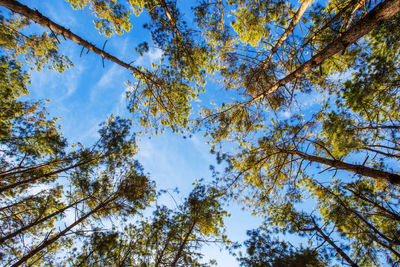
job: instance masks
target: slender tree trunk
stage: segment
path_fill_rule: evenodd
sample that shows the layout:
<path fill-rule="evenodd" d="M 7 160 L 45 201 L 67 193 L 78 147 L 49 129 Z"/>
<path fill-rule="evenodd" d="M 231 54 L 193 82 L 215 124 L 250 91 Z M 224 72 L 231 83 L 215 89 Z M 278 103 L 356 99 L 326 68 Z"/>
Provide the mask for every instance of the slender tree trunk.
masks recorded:
<path fill-rule="evenodd" d="M 359 2 L 356 0 L 352 0 L 347 6 L 342 9 L 331 19 L 320 28 L 304 43 L 303 43 L 301 47 L 297 49 L 296 50 L 294 54 L 291 55 L 294 56 L 303 49 L 320 34 L 331 25 L 336 21 L 343 15 L 352 7 Z"/>
<path fill-rule="evenodd" d="M 346 163 L 342 161 L 338 160 L 334 160 L 320 157 L 307 154 L 303 152 L 295 150 L 291 150 L 279 149 L 281 153 L 292 154 L 311 162 L 317 162 L 331 167 L 340 170 L 345 170 L 357 174 L 373 178 L 380 180 L 383 180 L 396 185 L 400 185 L 400 175 L 383 171 L 365 166 Z"/>
<path fill-rule="evenodd" d="M 83 259 L 75 266 L 80 267 L 88 260 L 86 259 L 89 259 L 91 255 L 95 252 L 96 248 L 92 248 L 94 249 L 91 249 L 90 253 L 87 254 L 84 259 Z"/>
<path fill-rule="evenodd" d="M 275 53 L 277 52 L 279 48 L 287 38 L 293 31 L 295 27 L 299 22 L 304 13 L 314 0 L 304 0 L 294 16 L 293 17 L 289 25 L 279 39 L 275 45 L 272 49 L 269 55 L 265 61 L 264 60 L 262 69 L 267 69 L 270 62 Z"/>
<path fill-rule="evenodd" d="M 66 210 L 88 199 L 88 197 L 77 201 L 57 211 L 46 216 L 41 219 L 36 220 L 33 222 L 5 236 L 0 238 L 0 244 L 1 244 L 9 239 L 14 237 L 37 225 L 38 225 L 62 213 Z"/>
<path fill-rule="evenodd" d="M 45 240 L 42 244 L 33 249 L 27 254 L 22 257 L 22 258 L 12 265 L 12 267 L 20 266 L 32 257 L 48 246 L 52 244 L 62 237 L 72 229 L 79 224 L 108 205 L 108 204 L 117 199 L 117 196 L 114 196 L 96 206 L 95 208 L 81 217 L 62 231 L 49 239 Z"/>
<path fill-rule="evenodd" d="M 384 242 L 376 237 L 376 236 L 372 234 L 368 236 L 372 237 L 370 238 L 373 240 L 384 248 L 388 249 L 390 251 L 398 258 L 400 258 L 400 253 L 396 251 L 389 245 Z"/>
<path fill-rule="evenodd" d="M 167 248 L 168 247 L 171 236 L 169 234 L 168 237 L 164 246 L 157 258 L 155 265 L 155 267 L 159 267 L 161 263 L 162 259 Z"/>
<path fill-rule="evenodd" d="M 10 176 L 22 173 L 24 173 L 35 170 L 40 169 L 47 166 L 52 165 L 52 164 L 62 162 L 67 160 L 53 160 L 55 161 L 52 161 L 37 165 L 24 168 L 20 167 L 11 169 L 12 170 L 5 171 L 0 173 L 1 180 L 2 179 L 4 179 L 4 177 Z M 16 169 L 20 169 L 21 170 L 16 170 Z M 70 159 L 66 159 L 68 160 Z"/>
<path fill-rule="evenodd" d="M 73 165 L 69 167 L 58 170 L 39 176 L 24 180 L 5 186 L 0 188 L 0 193 L 4 192 L 5 191 L 10 190 L 19 186 L 31 183 L 39 180 L 43 178 L 49 177 L 57 174 L 65 172 L 72 169 L 77 168 L 81 166 L 89 163 L 95 160 L 96 159 L 93 159 L 86 161 Z"/>
<path fill-rule="evenodd" d="M 263 92 L 253 98 L 250 103 L 257 101 L 274 92 L 280 87 L 302 76 L 313 68 L 318 66 L 324 62 L 325 60 L 338 53 L 346 49 L 346 47 L 356 42 L 360 38 L 374 29 L 387 20 L 391 18 L 399 12 L 400 12 L 400 0 L 387 0 L 379 4 L 364 17 L 348 30 L 339 37 L 329 44 L 321 51 L 315 55 L 309 60 L 303 64 L 293 72 L 280 80 Z"/>
<path fill-rule="evenodd" d="M 366 130 L 383 129 L 389 129 L 398 130 L 400 129 L 400 125 L 379 125 L 375 126 L 371 126 L 359 127 L 355 127 L 356 129 L 361 130 Z"/>
<path fill-rule="evenodd" d="M 355 209 L 353 208 L 348 207 L 340 197 L 333 192 L 331 191 L 327 188 L 320 184 L 321 187 L 327 192 L 333 196 L 344 209 L 353 214 L 362 222 L 372 231 L 371 235 L 377 235 L 389 243 L 389 245 L 385 248 L 390 247 L 390 244 L 394 244 L 398 245 L 400 241 L 396 240 L 393 240 L 384 234 L 371 223 Z M 400 256 L 398 253 L 397 256 Z M 375 238 L 373 239 L 377 239 L 379 238 Z"/>
<path fill-rule="evenodd" d="M 387 214 L 390 217 L 395 220 L 400 221 L 400 215 L 393 212 L 387 209 L 381 205 L 371 200 L 364 196 L 360 193 L 350 188 L 346 187 L 345 186 L 345 190 L 349 191 L 354 195 L 362 200 L 363 200 L 371 204 L 375 207 L 382 211 L 382 212 Z"/>
<path fill-rule="evenodd" d="M 170 13 L 167 5 L 165 1 L 164 0 L 160 0 L 159 2 L 165 13 L 168 19 L 171 23 L 177 36 L 180 37 L 181 37 L 181 33 L 176 24 L 176 22 L 175 18 L 172 17 L 171 13 Z"/>
<path fill-rule="evenodd" d="M 35 196 L 31 196 L 27 197 L 17 202 L 15 202 L 6 206 L 0 207 L 0 212 L 7 209 L 11 208 L 18 205 L 22 203 L 30 200 L 35 198 Z"/>
<path fill-rule="evenodd" d="M 44 27 L 49 29 L 53 32 L 71 40 L 81 46 L 99 55 L 104 58 L 109 60 L 131 71 L 135 74 L 141 77 L 145 80 L 159 87 L 159 84 L 153 80 L 150 76 L 136 68 L 128 64 L 113 56 L 80 37 L 69 30 L 51 20 L 43 15 L 39 11 L 31 9 L 27 6 L 22 4 L 17 1 L 13 0 L 0 0 L 0 5 L 5 7 L 14 12 L 20 14 Z"/>
<path fill-rule="evenodd" d="M 400 159 L 400 156 L 395 154 L 388 153 L 378 150 L 366 147 L 362 147 L 362 149 L 364 149 L 378 154 L 383 155 L 387 157 L 390 157 Z"/>
<path fill-rule="evenodd" d="M 325 234 L 323 230 L 319 227 L 315 221 L 314 222 L 315 228 L 316 230 L 326 242 L 330 244 L 337 252 L 350 266 L 354 267 L 358 267 L 358 265 L 353 261 L 351 259 L 342 249 L 338 247 L 335 243 L 329 236 Z"/>
<path fill-rule="evenodd" d="M 177 263 L 181 256 L 183 250 L 187 244 L 188 241 L 190 236 L 193 231 L 196 224 L 196 220 L 195 222 L 194 220 L 190 226 L 189 230 L 186 235 L 183 241 L 180 245 L 176 255 L 172 263 L 171 262 L 171 267 L 175 267 Z"/>

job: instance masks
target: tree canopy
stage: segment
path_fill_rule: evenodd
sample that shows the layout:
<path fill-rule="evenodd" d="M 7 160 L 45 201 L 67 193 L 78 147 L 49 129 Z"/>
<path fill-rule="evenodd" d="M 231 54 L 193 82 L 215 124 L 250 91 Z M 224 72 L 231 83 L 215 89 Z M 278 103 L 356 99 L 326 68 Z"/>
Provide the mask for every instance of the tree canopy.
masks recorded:
<path fill-rule="evenodd" d="M 242 266 L 377 266 L 396 265 L 400 260 L 399 166 L 400 152 L 400 0 L 331 0 L 327 1 L 239 0 L 206 0 L 185 2 L 174 0 L 66 0 L 74 10 L 86 10 L 105 43 L 99 45 L 42 12 L 40 4 L 26 5 L 14 0 L 0 0 L 0 97 L 0 260 L 4 265 L 129 266 L 208 266 L 203 257 L 202 246 L 207 243 L 217 243 L 228 248 Z M 74 66 L 61 47 L 68 40 L 85 49 L 114 64 L 131 74 L 126 95 L 129 119 L 110 115 L 100 127 L 98 140 L 89 146 L 68 143 L 56 118 L 47 112 L 45 102 L 29 99 L 30 72 L 48 69 L 61 73 Z M 204 136 L 217 160 L 227 167 L 223 173 L 214 172 L 211 183 L 196 183 L 185 199 L 173 208 L 157 203 L 163 194 L 136 159 L 138 133 L 161 134 L 166 130 L 179 134 Z M 151 38 L 130 49 L 140 57 L 149 52 L 150 46 L 162 51 L 161 59 L 150 66 L 140 65 L 107 52 L 106 43 L 113 34 L 135 36 L 136 17 L 144 17 L 144 28 Z M 225 235 L 226 205 L 233 201 L 263 220 L 262 226 L 248 232 L 249 240 L 245 241 L 246 252 Z M 290 243 L 293 236 L 302 241 L 299 245 Z"/>

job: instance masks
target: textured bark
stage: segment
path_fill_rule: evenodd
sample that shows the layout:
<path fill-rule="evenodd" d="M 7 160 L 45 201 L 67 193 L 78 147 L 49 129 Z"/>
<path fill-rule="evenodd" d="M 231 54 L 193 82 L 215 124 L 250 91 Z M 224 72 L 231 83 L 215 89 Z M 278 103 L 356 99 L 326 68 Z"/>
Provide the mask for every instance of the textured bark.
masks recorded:
<path fill-rule="evenodd" d="M 145 80 L 159 87 L 159 84 L 153 80 L 145 73 L 113 56 L 80 37 L 69 30 L 58 24 L 54 22 L 40 13 L 39 11 L 31 9 L 29 7 L 22 4 L 17 1 L 11 0 L 0 0 L 0 5 L 5 7 L 14 12 L 20 14 L 44 27 L 48 28 L 53 32 L 71 40 L 81 46 L 99 55 L 104 58 L 109 60 L 131 71 L 135 74 L 141 77 Z"/>
<path fill-rule="evenodd" d="M 323 230 L 314 222 L 315 228 L 316 230 L 326 242 L 330 244 L 337 252 L 350 266 L 354 267 L 358 267 L 358 265 L 353 261 L 351 259 L 342 249 L 338 247 L 335 243 L 329 236 L 325 234 Z"/>
<path fill-rule="evenodd" d="M 295 55 L 303 49 L 320 34 L 330 26 L 336 21 L 344 15 L 355 5 L 359 3 L 357 0 L 352 0 L 347 6 L 342 9 L 332 18 L 320 28 L 308 39 L 298 48 L 294 54 Z"/>
<path fill-rule="evenodd" d="M 373 10 L 371 10 L 367 15 L 339 37 L 329 44 L 321 51 L 315 55 L 309 60 L 303 64 L 293 72 L 277 82 L 269 88 L 252 99 L 250 103 L 261 99 L 274 92 L 280 87 L 300 77 L 311 70 L 311 69 L 320 65 L 327 59 L 336 54 L 346 49 L 346 47 L 352 44 L 387 20 L 391 18 L 395 15 L 400 12 L 400 0 L 387 0 L 377 5 Z"/>
<path fill-rule="evenodd" d="M 353 173 L 358 174 L 380 180 L 383 180 L 396 185 L 400 185 L 400 175 L 383 171 L 365 166 L 361 165 L 357 165 L 348 163 L 338 160 L 334 160 L 316 156 L 307 154 L 303 152 L 295 150 L 291 150 L 279 149 L 279 152 L 283 153 L 292 154 L 300 157 L 301 158 L 311 162 L 317 162 L 334 168 L 340 170 L 345 170 Z"/>
<path fill-rule="evenodd" d="M 173 27 L 173 28 L 175 32 L 178 37 L 181 37 L 181 33 L 176 24 L 176 22 L 175 18 L 172 17 L 171 13 L 170 13 L 167 5 L 165 1 L 164 0 L 160 0 L 160 4 L 164 11 L 168 19 Z"/>
<path fill-rule="evenodd" d="M 304 13 L 314 0 L 304 0 L 294 16 L 293 17 L 289 25 L 279 39 L 275 45 L 272 49 L 269 55 L 263 64 L 263 69 L 269 68 L 268 67 L 268 66 L 273 56 L 278 50 L 279 48 L 287 38 L 293 31 L 296 25 L 297 25 Z"/>
<path fill-rule="evenodd" d="M 45 240 L 42 244 L 33 249 L 19 260 L 12 265 L 12 267 L 20 266 L 21 265 L 34 256 L 42 250 L 48 246 L 52 244 L 62 237 L 72 229 L 79 224 L 108 205 L 110 203 L 116 199 L 117 197 L 115 196 L 101 203 L 92 210 L 67 227 L 62 231 L 49 239 Z"/>

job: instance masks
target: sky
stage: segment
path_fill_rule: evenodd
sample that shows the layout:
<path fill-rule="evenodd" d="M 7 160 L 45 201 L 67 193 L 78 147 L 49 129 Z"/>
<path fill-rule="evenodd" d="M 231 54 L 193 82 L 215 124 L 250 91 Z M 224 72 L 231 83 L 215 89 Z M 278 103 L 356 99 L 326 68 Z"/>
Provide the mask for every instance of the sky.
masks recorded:
<path fill-rule="evenodd" d="M 64 135 L 71 144 L 79 142 L 88 145 L 93 144 L 97 137 L 97 132 L 100 123 L 104 121 L 112 114 L 124 117 L 132 116 L 126 109 L 126 102 L 125 95 L 127 88 L 125 82 L 132 78 L 129 71 L 111 62 L 105 61 L 104 68 L 100 56 L 90 52 L 81 54 L 81 47 L 70 41 L 61 40 L 61 53 L 69 57 L 75 66 L 61 74 L 54 71 L 31 71 L 31 82 L 29 99 L 38 100 L 47 99 L 51 101 L 45 104 L 51 117 L 58 117 Z M 193 188 L 192 184 L 195 179 L 204 178 L 206 182 L 211 180 L 210 165 L 217 165 L 215 157 L 209 153 L 209 148 L 201 134 L 194 135 L 190 138 L 185 138 L 181 135 L 172 133 L 168 131 L 160 136 L 141 135 L 138 143 L 139 149 L 137 158 L 151 178 L 156 181 L 158 189 L 172 189 L 179 187 L 180 193 L 176 198 L 182 201 Z M 24 0 L 20 2 L 40 12 L 55 22 L 69 29 L 76 34 L 102 48 L 107 38 L 98 34 L 88 10 L 75 11 L 63 0 Z M 130 33 L 121 36 L 115 35 L 108 39 L 105 50 L 111 54 L 126 62 L 134 61 L 136 66 L 149 66 L 154 62 L 159 61 L 163 51 L 154 47 L 150 48 L 149 52 L 140 57 L 134 50 L 136 46 L 144 41 L 150 42 L 150 35 L 141 27 L 146 17 L 137 19 L 133 17 L 133 28 Z M 233 202 L 228 209 L 232 216 L 226 220 L 227 234 L 231 240 L 241 242 L 246 239 L 246 230 L 255 228 L 261 223 L 261 219 L 250 216 L 248 212 L 242 210 L 238 203 Z M 238 262 L 228 252 L 220 250 L 217 246 L 206 246 L 203 250 L 206 259 L 216 259 L 219 266 L 238 266 Z M 44 29 L 39 25 L 32 25 L 32 31 L 40 33 Z M 168 197 L 162 198 L 168 202 Z"/>

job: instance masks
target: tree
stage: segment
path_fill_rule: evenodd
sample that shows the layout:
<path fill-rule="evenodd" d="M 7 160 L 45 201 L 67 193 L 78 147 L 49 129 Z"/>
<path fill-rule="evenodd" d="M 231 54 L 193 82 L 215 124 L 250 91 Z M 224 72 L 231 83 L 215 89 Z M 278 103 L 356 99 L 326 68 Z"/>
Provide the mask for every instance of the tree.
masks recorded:
<path fill-rule="evenodd" d="M 202 256 L 200 249 L 204 243 L 215 242 L 223 244 L 227 241 L 223 235 L 223 217 L 227 214 L 222 208 L 217 198 L 220 193 L 213 188 L 208 188 L 202 185 L 197 185 L 182 204 L 175 211 L 164 206 L 157 206 L 151 218 L 130 225 L 123 229 L 115 229 L 108 232 L 101 232 L 95 231 L 83 246 L 83 250 L 76 250 L 75 254 L 66 260 L 76 266 L 109 265 L 115 264 L 124 265 L 167 266 L 210 266 L 200 262 Z"/>
<path fill-rule="evenodd" d="M 254 237 L 273 247 L 266 261 L 307 259 L 318 265 L 319 255 L 308 252 L 325 250 L 350 266 L 380 265 L 383 257 L 391 264 L 399 260 L 398 213 L 399 157 L 399 61 L 400 47 L 399 0 L 373 1 L 335 0 L 320 2 L 304 1 L 300 3 L 278 0 L 256 1 L 251 0 L 201 1 L 193 10 L 195 23 L 187 22 L 179 2 L 171 0 L 91 1 L 69 1 L 73 8 L 89 8 L 94 16 L 96 26 L 103 35 L 120 34 L 131 29 L 128 7 L 132 7 L 136 16 L 145 10 L 150 17 L 145 27 L 150 32 L 154 45 L 163 51 L 162 60 L 150 69 L 132 66 L 106 52 L 36 11 L 13 0 L 2 0 L 0 4 L 51 30 L 52 34 L 23 36 L 21 32 L 28 20 L 14 15 L 2 19 L 2 74 L 7 106 L 11 111 L 4 112 L 2 139 L 10 156 L 2 162 L 0 191 L 8 198 L 3 204 L 4 229 L 3 240 L 9 243 L 25 233 L 34 239 L 37 231 L 42 241 L 27 251 L 13 251 L 21 261 L 47 262 L 61 246 L 70 247 L 73 227 L 113 214 L 130 214 L 117 198 L 125 184 L 124 180 L 112 184 L 109 177 L 129 176 L 137 167 L 131 157 L 134 149 L 131 141 L 124 139 L 128 132 L 129 123 L 118 119 L 109 123 L 98 146 L 65 154 L 63 140 L 56 130 L 55 122 L 38 116 L 28 123 L 18 120 L 24 116 L 37 116 L 32 107 L 15 99 L 26 91 L 27 76 L 21 69 L 21 58 L 32 59 L 40 68 L 48 64 L 61 71 L 69 62 L 57 53 L 57 33 L 132 71 L 135 79 L 128 94 L 130 111 L 142 113 L 136 119 L 146 128 L 158 132 L 169 126 L 174 132 L 199 129 L 207 135 L 217 153 L 218 159 L 227 159 L 230 168 L 221 190 L 198 187 L 176 211 L 158 207 L 152 221 L 127 227 L 128 236 L 119 229 L 96 231 L 88 239 L 82 238 L 84 250 L 68 261 L 78 265 L 117 262 L 176 266 L 198 263 L 199 255 L 189 256 L 199 248 L 196 241 L 197 236 L 220 235 L 223 213 L 215 195 L 225 194 L 243 200 L 254 213 L 264 218 L 267 226 L 280 233 L 293 233 L 310 239 L 310 249 L 285 248 L 286 243 L 270 240 L 268 236 L 253 232 Z M 193 114 L 192 104 L 199 96 L 208 80 L 216 81 L 227 90 L 228 99 L 216 99 L 214 108 L 207 100 L 200 114 Z M 28 186 L 54 184 L 61 173 L 66 174 L 73 189 L 69 194 L 59 187 L 41 191 L 38 197 L 24 195 Z M 59 219 L 64 210 L 77 211 L 77 219 L 55 234 L 47 231 L 53 219 Z M 224 144 L 233 140 L 237 143 L 238 153 L 224 154 Z M 315 96 L 319 97 L 316 105 L 308 106 L 301 102 Z M 149 43 L 143 43 L 135 50 L 141 55 L 149 49 Z M 25 129 L 35 129 L 33 136 L 18 136 Z M 274 254 L 274 246 L 285 252 L 284 256 Z M 312 198 L 313 208 L 301 208 Z M 242 262 L 253 264 L 251 256 Z M 35 43 L 41 40 L 43 44 L 35 48 Z M 212 92 L 203 99 L 213 98 Z M 289 113 L 290 119 L 282 118 Z"/>
<path fill-rule="evenodd" d="M 273 266 L 273 267 L 286 266 L 327 266 L 327 261 L 319 255 L 318 251 L 308 248 L 304 248 L 302 247 L 296 248 L 292 245 L 278 240 L 272 240 L 269 232 L 259 228 L 260 229 L 250 230 L 247 233 L 250 239 L 246 240 L 243 244 L 247 247 L 246 249 L 247 255 L 242 255 L 240 252 L 238 260 L 240 261 L 241 266 L 247 266 L 251 267 L 262 266 L 268 267 Z"/>
<path fill-rule="evenodd" d="M 14 0 L 0 1 L 1 5 L 51 30 L 53 34 L 58 34 L 75 42 L 85 48 L 131 71 L 137 81 L 135 88 L 130 96 L 130 104 L 129 108 L 132 112 L 138 109 L 143 115 L 139 120 L 142 126 L 158 128 L 162 126 L 168 126 L 175 131 L 187 127 L 189 114 L 191 109 L 189 101 L 197 98 L 201 89 L 195 90 L 189 83 L 196 83 L 204 86 L 204 76 L 205 70 L 211 71 L 212 65 L 209 59 L 210 51 L 205 47 L 197 46 L 191 41 L 189 31 L 182 31 L 171 40 L 173 45 L 169 46 L 166 39 L 170 29 L 159 14 L 159 8 L 166 12 L 165 16 L 170 17 L 169 21 L 172 25 L 172 32 L 176 35 L 178 17 L 172 19 L 171 14 L 180 17 L 177 11 L 169 12 L 168 9 L 171 4 L 163 1 L 159 3 L 150 1 L 146 5 L 153 17 L 152 31 L 155 42 L 162 48 L 164 48 L 165 56 L 170 59 L 167 64 L 155 67 L 154 73 L 139 67 L 135 67 L 111 55 L 60 25 L 52 21 L 40 13 Z M 129 30 L 131 26 L 128 19 L 129 12 L 116 1 L 70 1 L 74 8 L 84 8 L 88 3 L 94 11 L 95 16 L 101 20 L 94 21 L 100 32 L 108 36 L 115 32 L 122 33 L 122 29 Z M 140 9 L 144 6 L 143 2 L 130 1 L 136 14 L 140 14 Z M 148 45 L 144 43 L 138 49 L 142 54 Z"/>

